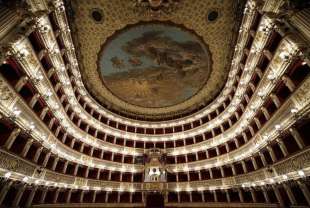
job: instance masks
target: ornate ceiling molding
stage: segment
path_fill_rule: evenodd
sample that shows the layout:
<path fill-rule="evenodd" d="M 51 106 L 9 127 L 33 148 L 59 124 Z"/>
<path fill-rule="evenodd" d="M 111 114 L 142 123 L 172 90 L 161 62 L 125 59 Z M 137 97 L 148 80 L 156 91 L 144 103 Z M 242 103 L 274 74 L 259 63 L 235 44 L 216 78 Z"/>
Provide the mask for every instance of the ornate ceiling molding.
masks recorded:
<path fill-rule="evenodd" d="M 80 61 L 82 68 L 82 75 L 84 83 L 93 96 L 98 100 L 114 110 L 124 112 L 128 114 L 143 115 L 147 117 L 157 117 L 170 116 L 191 111 L 201 105 L 209 103 L 220 91 L 224 85 L 227 78 L 232 53 L 233 41 L 237 31 L 233 31 L 238 23 L 234 20 L 234 16 L 236 8 L 235 3 L 231 1 L 210 1 L 206 2 L 197 0 L 189 2 L 184 2 L 180 3 L 178 8 L 175 12 L 168 14 L 164 13 L 158 17 L 150 15 L 146 16 L 142 16 L 134 12 L 131 4 L 123 0 L 117 0 L 112 3 L 108 1 L 100 1 L 92 0 L 87 2 L 81 1 L 76 1 L 72 2 L 72 8 L 76 15 L 73 25 L 76 29 L 76 36 L 77 46 L 81 50 Z M 213 72 L 212 70 L 209 80 L 202 90 L 190 99 L 182 103 L 170 107 L 156 108 L 146 108 L 140 107 L 127 103 L 113 95 L 101 82 L 97 69 L 97 58 L 101 48 L 105 41 L 117 31 L 131 24 L 136 24 L 142 21 L 146 22 L 155 20 L 160 21 L 170 21 L 176 24 L 180 24 L 201 36 L 204 42 L 208 44 L 211 54 Z M 105 19 L 101 24 L 97 24 L 90 18 L 84 18 L 85 16 L 89 17 L 89 12 L 95 8 L 102 10 Z M 208 14 L 212 8 L 216 8 L 220 13 L 219 19 L 211 24 L 207 19 Z"/>
<path fill-rule="evenodd" d="M 133 8 L 134 12 L 136 12 L 140 15 L 149 16 L 158 17 L 164 14 L 170 14 L 176 11 L 180 5 L 180 4 L 182 0 L 133 0 Z"/>

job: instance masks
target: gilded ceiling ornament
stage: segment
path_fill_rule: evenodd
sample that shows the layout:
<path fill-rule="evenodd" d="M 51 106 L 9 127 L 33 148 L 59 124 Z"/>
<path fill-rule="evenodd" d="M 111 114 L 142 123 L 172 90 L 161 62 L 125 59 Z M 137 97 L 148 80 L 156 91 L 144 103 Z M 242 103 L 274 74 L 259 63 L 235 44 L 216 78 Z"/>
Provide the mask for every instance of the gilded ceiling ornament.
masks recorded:
<path fill-rule="evenodd" d="M 206 15 L 206 19 L 208 23 L 214 22 L 220 17 L 220 13 L 218 9 L 211 9 Z"/>
<path fill-rule="evenodd" d="M 181 1 L 182 0 L 134 0 L 134 11 L 140 15 L 153 16 L 159 16 L 163 14 L 170 14 L 177 10 L 178 7 Z"/>
<path fill-rule="evenodd" d="M 104 15 L 102 10 L 97 8 L 95 8 L 90 11 L 90 16 L 94 21 L 96 23 L 102 23 L 104 20 Z"/>
<path fill-rule="evenodd" d="M 78 1 L 75 12 L 82 15 L 72 20 L 77 32 L 72 34 L 76 37 L 80 46 L 81 64 L 81 70 L 83 79 L 92 95 L 105 105 L 112 109 L 136 116 L 157 118 L 167 117 L 190 112 L 199 105 L 204 105 L 217 95 L 225 82 L 229 68 L 230 63 L 230 59 L 228 54 L 232 53 L 230 42 L 230 38 L 234 33 L 232 29 L 235 25 L 234 16 L 230 15 L 235 9 L 235 1 L 227 1 L 223 4 L 216 0 L 203 1 L 199 0 L 194 0 L 186 1 L 178 0 L 177 10 L 168 15 L 161 12 L 161 16 L 152 16 L 140 5 L 144 2 L 136 0 L 128 1 L 119 0 L 110 5 L 108 0 L 90 0 L 88 1 Z M 163 103 L 165 107 L 141 107 L 146 105 L 151 106 L 155 106 L 153 102 L 145 103 L 139 100 L 140 98 L 147 99 L 145 96 L 155 99 L 149 94 L 162 93 L 157 89 L 163 85 L 155 85 L 145 80 L 141 80 L 132 79 L 129 84 L 134 83 L 127 89 L 134 95 L 124 94 L 140 104 L 133 104 L 122 99 L 108 86 L 113 87 L 103 82 L 104 78 L 99 70 L 100 63 L 99 59 L 104 45 L 108 46 L 110 42 L 114 41 L 122 35 L 122 31 L 126 33 L 123 29 L 139 24 L 154 23 L 154 19 L 160 19 L 165 22 L 175 24 L 195 33 L 204 42 L 208 44 L 208 48 L 210 55 L 210 61 L 211 69 L 222 69 L 220 70 L 211 70 L 210 76 L 201 90 L 194 90 L 198 93 L 190 93 L 187 95 L 189 99 L 184 99 L 180 96 L 174 96 L 182 101 L 169 104 Z M 158 64 L 162 67 L 170 68 L 171 63 L 176 64 L 176 73 L 185 85 L 180 86 L 196 85 L 202 82 L 185 82 L 184 78 L 189 78 L 183 75 L 189 74 L 188 67 L 184 67 L 188 61 L 181 60 L 187 60 L 186 49 L 174 55 L 170 49 L 168 53 L 161 53 L 165 51 L 160 50 L 157 56 L 151 60 L 152 65 Z M 114 47 L 113 50 L 106 50 L 113 55 L 104 60 L 111 64 L 115 73 L 123 72 L 129 66 L 141 68 L 147 62 L 133 55 L 124 58 L 117 53 L 111 53 L 116 49 L 122 47 Z M 104 24 L 94 24 L 93 18 L 81 18 L 89 16 L 93 8 L 100 8 L 104 13 Z M 219 12 L 218 18 L 210 25 L 205 18 L 209 11 L 215 10 Z M 150 78 L 156 78 L 156 82 L 163 82 L 166 77 L 154 72 L 154 77 L 149 73 Z M 165 1 L 160 1 L 157 7 L 162 8 Z M 150 1 L 146 0 L 144 3 L 146 6 L 151 7 Z M 81 87 L 80 89 L 81 93 L 86 94 L 85 89 Z M 163 95 L 171 96 L 171 90 Z M 183 40 L 176 40 L 174 41 L 182 44 Z M 116 86 L 123 89 L 125 85 L 118 85 Z M 137 32 L 135 36 L 140 36 L 143 34 Z M 158 51 L 159 45 L 155 45 L 156 51 Z M 131 90 L 133 88 L 138 89 L 140 92 Z M 180 85 L 173 85 L 174 89 Z M 161 37 L 166 34 L 157 34 Z M 141 16 L 137 11 L 142 11 Z M 190 60 L 196 60 L 193 56 Z M 157 106 L 163 106 L 160 102 Z M 188 19 L 188 14 L 192 15 Z M 175 60 L 170 63 L 170 59 Z M 200 80 L 206 76 L 201 76 Z M 178 63 L 180 58 L 181 65 Z M 125 92 L 119 90 L 116 92 Z M 180 93 L 183 91 L 174 91 Z M 175 39 L 174 35 L 171 39 Z"/>

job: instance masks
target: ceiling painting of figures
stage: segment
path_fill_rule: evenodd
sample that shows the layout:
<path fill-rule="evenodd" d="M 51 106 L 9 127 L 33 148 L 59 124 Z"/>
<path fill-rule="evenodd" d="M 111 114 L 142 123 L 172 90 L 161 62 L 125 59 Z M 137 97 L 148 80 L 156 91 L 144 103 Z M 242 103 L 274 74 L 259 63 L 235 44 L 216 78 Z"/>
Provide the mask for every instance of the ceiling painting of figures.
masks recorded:
<path fill-rule="evenodd" d="M 153 108 L 170 106 L 178 104 L 190 98 L 198 92 L 204 85 L 209 77 L 210 71 L 210 55 L 207 47 L 198 36 L 182 27 L 173 24 L 157 23 L 143 23 L 126 28 L 111 37 L 103 47 L 99 56 L 99 71 L 102 79 L 105 85 L 114 95 L 127 102 L 139 106 Z"/>

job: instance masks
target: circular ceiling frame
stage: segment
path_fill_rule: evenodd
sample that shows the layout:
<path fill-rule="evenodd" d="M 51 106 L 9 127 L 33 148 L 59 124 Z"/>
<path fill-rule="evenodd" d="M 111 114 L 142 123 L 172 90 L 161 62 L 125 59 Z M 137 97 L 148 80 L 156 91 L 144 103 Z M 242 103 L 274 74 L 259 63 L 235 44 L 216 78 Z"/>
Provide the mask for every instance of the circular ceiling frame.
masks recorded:
<path fill-rule="evenodd" d="M 209 80 L 212 69 L 212 63 L 211 54 L 208 46 L 202 38 L 192 30 L 187 29 L 184 25 L 176 24 L 170 21 L 140 21 L 139 23 L 127 25 L 123 28 L 117 31 L 111 36 L 107 38 L 107 39 L 101 47 L 99 54 L 98 52 L 97 65 L 97 72 L 100 76 L 100 78 L 105 88 L 118 99 L 122 100 L 124 102 L 128 104 L 126 105 L 131 105 L 140 108 L 150 109 L 148 108 L 155 109 L 153 108 L 160 109 L 174 107 L 179 105 L 191 99 L 195 96 L 205 87 Z M 174 27 L 185 33 L 189 34 L 189 35 L 194 37 L 202 46 L 205 53 L 204 53 L 206 60 L 207 65 L 205 70 L 207 74 L 204 75 L 205 77 L 203 82 L 197 91 L 182 101 L 172 105 L 161 106 L 157 107 L 152 107 L 139 105 L 129 102 L 116 94 L 108 85 L 105 80 L 105 75 L 103 74 L 102 67 L 100 63 L 105 52 L 107 47 L 116 39 L 121 35 L 132 29 L 143 26 L 153 26 L 151 25 L 157 26 L 157 25 L 161 26 Z"/>

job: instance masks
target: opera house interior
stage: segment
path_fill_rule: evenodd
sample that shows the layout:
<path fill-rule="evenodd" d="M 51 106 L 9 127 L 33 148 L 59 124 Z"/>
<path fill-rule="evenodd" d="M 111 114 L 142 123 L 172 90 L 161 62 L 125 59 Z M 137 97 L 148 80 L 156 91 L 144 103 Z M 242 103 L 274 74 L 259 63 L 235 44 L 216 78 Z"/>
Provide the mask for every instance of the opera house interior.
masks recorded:
<path fill-rule="evenodd" d="M 149 208 L 196 207 L 281 207 L 306 208 L 310 205 L 310 1 L 306 0 L 0 0 L 0 208 L 83 207 L 145 207 Z"/>

